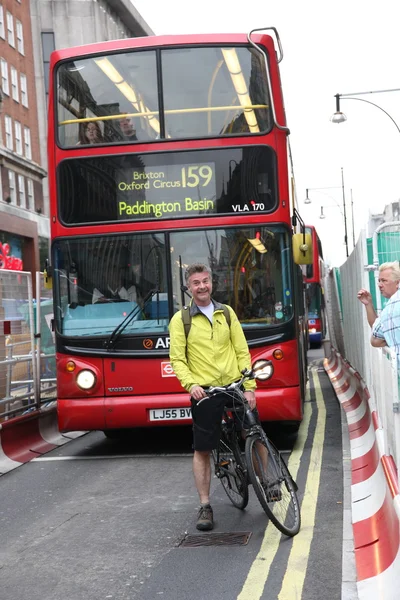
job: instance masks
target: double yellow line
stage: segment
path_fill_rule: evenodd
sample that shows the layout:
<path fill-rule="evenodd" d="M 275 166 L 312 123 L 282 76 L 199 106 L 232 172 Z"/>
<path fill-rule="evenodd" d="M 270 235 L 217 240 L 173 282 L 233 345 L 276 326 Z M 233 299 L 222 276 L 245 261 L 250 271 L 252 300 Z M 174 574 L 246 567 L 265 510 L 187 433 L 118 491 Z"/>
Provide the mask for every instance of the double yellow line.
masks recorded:
<path fill-rule="evenodd" d="M 309 466 L 301 510 L 302 525 L 299 534 L 294 538 L 280 592 L 277 600 L 287 600 L 300 599 L 302 594 L 314 528 L 322 462 L 322 458 L 325 434 L 326 414 L 325 405 L 316 370 L 312 369 L 311 374 L 313 379 L 318 415 L 313 440 Z M 281 536 L 278 530 L 269 522 L 266 529 L 260 549 L 251 567 L 245 582 L 237 600 L 259 600 L 262 596 L 271 566 L 279 548 Z M 300 428 L 296 446 L 291 454 L 288 465 L 293 478 L 296 480 L 300 462 L 308 435 L 312 411 L 311 402 L 306 402 L 304 408 L 304 418 Z"/>

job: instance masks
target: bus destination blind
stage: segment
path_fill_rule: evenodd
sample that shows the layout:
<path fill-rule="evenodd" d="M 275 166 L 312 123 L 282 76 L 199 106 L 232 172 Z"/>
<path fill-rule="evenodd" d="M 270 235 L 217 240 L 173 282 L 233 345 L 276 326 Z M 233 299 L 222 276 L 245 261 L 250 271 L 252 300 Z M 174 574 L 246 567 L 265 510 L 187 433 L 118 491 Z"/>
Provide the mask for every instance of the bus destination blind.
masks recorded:
<path fill-rule="evenodd" d="M 216 208 L 216 187 L 215 164 L 211 162 L 196 164 L 173 165 L 139 168 L 124 170 L 123 175 L 117 185 L 118 219 L 158 218 L 162 219 L 218 212 Z"/>

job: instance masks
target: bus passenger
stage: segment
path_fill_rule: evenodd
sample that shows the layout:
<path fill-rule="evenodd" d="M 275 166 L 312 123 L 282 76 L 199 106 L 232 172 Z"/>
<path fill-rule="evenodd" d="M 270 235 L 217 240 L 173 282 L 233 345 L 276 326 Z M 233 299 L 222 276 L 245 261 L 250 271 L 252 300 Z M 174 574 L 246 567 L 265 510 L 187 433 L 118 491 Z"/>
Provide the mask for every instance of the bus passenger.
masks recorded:
<path fill-rule="evenodd" d="M 82 145 L 99 144 L 104 142 L 103 135 L 99 123 L 96 121 L 90 121 L 84 123 L 80 129 L 80 133 L 78 145 Z"/>
<path fill-rule="evenodd" d="M 200 530 L 209 530 L 213 528 L 213 513 L 210 503 L 210 484 L 211 478 L 210 451 L 218 447 L 222 416 L 226 398 L 225 394 L 219 394 L 197 406 L 197 402 L 206 397 L 205 387 L 227 385 L 240 379 L 242 369 L 251 369 L 251 359 L 247 343 L 239 320 L 231 307 L 225 307 L 211 298 L 212 288 L 212 273 L 206 265 L 197 263 L 188 266 L 185 274 L 186 284 L 192 296 L 190 307 L 191 327 L 187 340 L 181 311 L 176 312 L 170 322 L 170 360 L 174 371 L 182 386 L 191 394 L 194 450 L 193 467 L 195 483 L 200 499 L 200 507 L 196 527 Z M 245 396 L 251 409 L 256 409 L 255 380 L 249 380 L 244 385 L 246 389 Z M 230 312 L 230 326 L 225 316 L 226 308 Z"/>
<path fill-rule="evenodd" d="M 122 141 L 137 141 L 136 130 L 134 129 L 133 122 L 131 117 L 124 117 L 119 120 L 119 123 L 122 135 Z"/>

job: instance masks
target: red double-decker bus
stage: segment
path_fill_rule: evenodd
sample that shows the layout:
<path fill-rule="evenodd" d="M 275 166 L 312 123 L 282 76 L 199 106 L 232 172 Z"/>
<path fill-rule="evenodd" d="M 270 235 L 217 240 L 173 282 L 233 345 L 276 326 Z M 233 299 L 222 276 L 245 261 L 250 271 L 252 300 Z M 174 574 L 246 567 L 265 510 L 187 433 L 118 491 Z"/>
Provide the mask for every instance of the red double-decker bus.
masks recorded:
<path fill-rule="evenodd" d="M 310 344 L 320 348 L 326 335 L 326 320 L 324 290 L 324 261 L 321 241 L 314 226 L 306 226 L 306 233 L 311 236 L 312 256 L 312 263 L 305 265 L 305 274 L 306 292 L 308 311 L 308 322 L 309 340 Z"/>
<path fill-rule="evenodd" d="M 296 213 L 290 198 L 287 151 L 287 130 L 278 67 L 283 52 L 274 27 L 271 35 L 199 35 L 135 38 L 55 51 L 51 59 L 49 117 L 49 180 L 51 200 L 52 266 L 54 288 L 59 430 L 102 430 L 110 437 L 123 428 L 190 423 L 189 399 L 173 373 L 168 356 L 169 345 L 168 324 L 173 314 L 190 301 L 182 279 L 185 267 L 192 262 L 204 262 L 212 268 L 215 300 L 232 306 L 241 321 L 253 359 L 272 359 L 275 375 L 257 388 L 260 419 L 300 424 L 306 379 L 306 319 L 301 268 L 293 261 L 293 226 Z"/>

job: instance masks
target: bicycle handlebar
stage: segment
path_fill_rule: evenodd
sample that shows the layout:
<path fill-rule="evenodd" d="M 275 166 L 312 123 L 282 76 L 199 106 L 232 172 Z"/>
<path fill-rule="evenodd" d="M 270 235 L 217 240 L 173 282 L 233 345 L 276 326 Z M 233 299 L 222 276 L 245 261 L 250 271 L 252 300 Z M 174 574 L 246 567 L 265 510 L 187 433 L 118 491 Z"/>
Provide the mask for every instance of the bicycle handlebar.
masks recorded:
<path fill-rule="evenodd" d="M 274 372 L 272 361 L 265 359 L 258 359 L 251 369 L 245 369 L 241 371 L 243 377 L 238 381 L 234 382 L 225 386 L 211 386 L 208 388 L 203 388 L 208 397 L 209 397 L 217 393 L 227 393 L 239 390 L 243 385 L 245 381 L 252 379 L 256 379 L 264 381 L 270 378 Z M 202 401 L 200 399 L 198 403 Z"/>
<path fill-rule="evenodd" d="M 241 387 L 245 381 L 252 378 L 252 370 L 246 370 L 242 372 L 243 376 L 240 380 L 232 383 L 225 386 L 211 386 L 205 390 L 208 397 L 218 393 L 225 393 L 235 391 L 241 388 Z"/>

